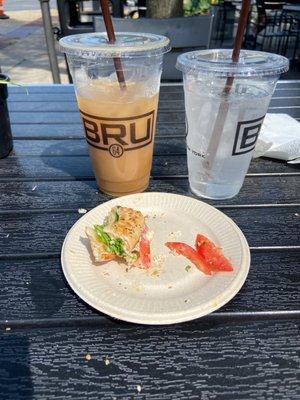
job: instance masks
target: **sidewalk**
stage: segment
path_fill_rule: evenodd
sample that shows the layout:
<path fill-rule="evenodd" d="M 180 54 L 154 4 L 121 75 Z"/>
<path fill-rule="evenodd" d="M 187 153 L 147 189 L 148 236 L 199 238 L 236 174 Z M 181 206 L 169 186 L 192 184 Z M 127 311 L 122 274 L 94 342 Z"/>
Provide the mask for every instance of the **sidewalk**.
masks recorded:
<path fill-rule="evenodd" d="M 44 34 L 42 19 L 38 0 L 27 0 L 28 5 L 33 9 L 29 10 L 11 11 L 9 5 L 9 1 L 4 2 L 9 6 L 4 8 L 5 12 L 11 18 L 6 20 L 0 20 L 0 65 L 3 72 L 9 74 L 11 80 L 20 83 L 53 83 L 49 62 Z M 58 53 L 59 66 L 62 83 L 68 83 L 65 61 L 63 55 Z M 52 8 L 51 13 L 53 26 L 59 26 L 57 9 Z"/>
<path fill-rule="evenodd" d="M 39 0 L 5 0 L 4 7 L 4 11 L 11 18 L 7 20 L 0 20 L 0 66 L 3 72 L 9 74 L 12 80 L 18 83 L 23 83 L 27 84 L 32 83 L 53 83 L 46 46 L 41 15 Z M 62 83 L 68 83 L 65 60 L 63 55 L 58 51 L 58 57 L 61 80 Z M 300 79 L 299 60 L 298 64 L 286 74 L 282 75 L 282 79 Z M 52 22 L 53 26 L 59 26 L 57 9 L 56 8 L 56 0 L 50 0 Z M 220 45 L 216 44 L 217 48 Z"/>

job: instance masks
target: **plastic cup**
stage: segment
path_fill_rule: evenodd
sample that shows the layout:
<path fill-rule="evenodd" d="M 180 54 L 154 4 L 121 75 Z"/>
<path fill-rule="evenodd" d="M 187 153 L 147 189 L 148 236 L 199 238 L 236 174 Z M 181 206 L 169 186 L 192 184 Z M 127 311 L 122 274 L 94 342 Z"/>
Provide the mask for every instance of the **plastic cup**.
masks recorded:
<path fill-rule="evenodd" d="M 68 36 L 61 39 L 60 44 L 67 57 L 69 68 L 73 79 L 79 110 L 81 115 L 87 141 L 93 169 L 99 188 L 104 192 L 114 196 L 118 196 L 143 191 L 148 187 L 152 161 L 153 147 L 156 124 L 158 98 L 163 54 L 170 50 L 169 39 L 163 36 L 144 33 L 116 33 L 116 41 L 113 45 L 108 43 L 107 34 L 103 32 Z M 122 88 L 117 80 L 116 68 L 122 69 L 125 78 L 126 88 Z M 119 61 L 115 62 L 117 57 Z"/>
<path fill-rule="evenodd" d="M 233 63 L 231 59 L 232 50 L 223 49 L 221 50 L 206 50 L 184 53 L 178 57 L 176 67 L 183 72 L 187 129 L 187 152 L 189 181 L 192 192 L 199 196 L 214 199 L 224 199 L 234 197 L 240 190 L 249 166 L 254 148 L 277 81 L 281 73 L 287 72 L 289 63 L 287 58 L 274 54 L 255 51 L 241 50 L 239 63 Z M 224 91 L 226 84 L 230 87 Z"/>

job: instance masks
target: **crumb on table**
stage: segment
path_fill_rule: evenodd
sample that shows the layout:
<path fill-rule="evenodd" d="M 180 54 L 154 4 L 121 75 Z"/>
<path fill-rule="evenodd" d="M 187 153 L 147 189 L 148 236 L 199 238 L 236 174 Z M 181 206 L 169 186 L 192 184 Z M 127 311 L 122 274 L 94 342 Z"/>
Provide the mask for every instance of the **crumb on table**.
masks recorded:
<path fill-rule="evenodd" d="M 136 388 L 139 393 L 140 393 L 142 389 L 141 385 L 137 385 L 137 387 Z"/>

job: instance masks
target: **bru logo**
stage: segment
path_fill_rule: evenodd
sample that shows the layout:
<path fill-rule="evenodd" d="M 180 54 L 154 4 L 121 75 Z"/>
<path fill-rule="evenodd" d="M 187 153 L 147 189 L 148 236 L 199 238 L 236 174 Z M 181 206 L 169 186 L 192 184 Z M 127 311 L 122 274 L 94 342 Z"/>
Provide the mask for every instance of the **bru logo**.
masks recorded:
<path fill-rule="evenodd" d="M 233 156 L 238 155 L 244 154 L 250 152 L 254 149 L 264 118 L 264 116 L 254 120 L 238 122 L 234 143 L 232 154 Z"/>
<path fill-rule="evenodd" d="M 125 151 L 129 151 L 141 148 L 151 143 L 153 139 L 154 123 L 154 118 L 155 112 L 153 111 L 140 115 L 127 118 L 109 118 L 91 115 L 80 110 L 86 135 L 87 142 L 92 146 L 102 150 L 108 151 L 112 156 L 117 158 L 122 156 Z"/>

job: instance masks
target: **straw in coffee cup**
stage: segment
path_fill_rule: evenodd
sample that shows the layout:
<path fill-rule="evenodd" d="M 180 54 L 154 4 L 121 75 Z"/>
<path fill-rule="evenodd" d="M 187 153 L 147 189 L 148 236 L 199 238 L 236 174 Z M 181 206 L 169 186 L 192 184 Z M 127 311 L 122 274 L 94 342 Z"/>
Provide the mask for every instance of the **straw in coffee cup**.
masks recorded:
<path fill-rule="evenodd" d="M 107 34 L 109 41 L 109 43 L 115 43 L 116 39 L 113 25 L 110 13 L 109 8 L 108 0 L 100 0 L 100 4 L 102 11 L 104 22 L 106 28 Z M 121 90 L 125 90 L 126 89 L 126 85 L 121 59 L 118 57 L 116 57 L 113 59 L 117 77 Z"/>

